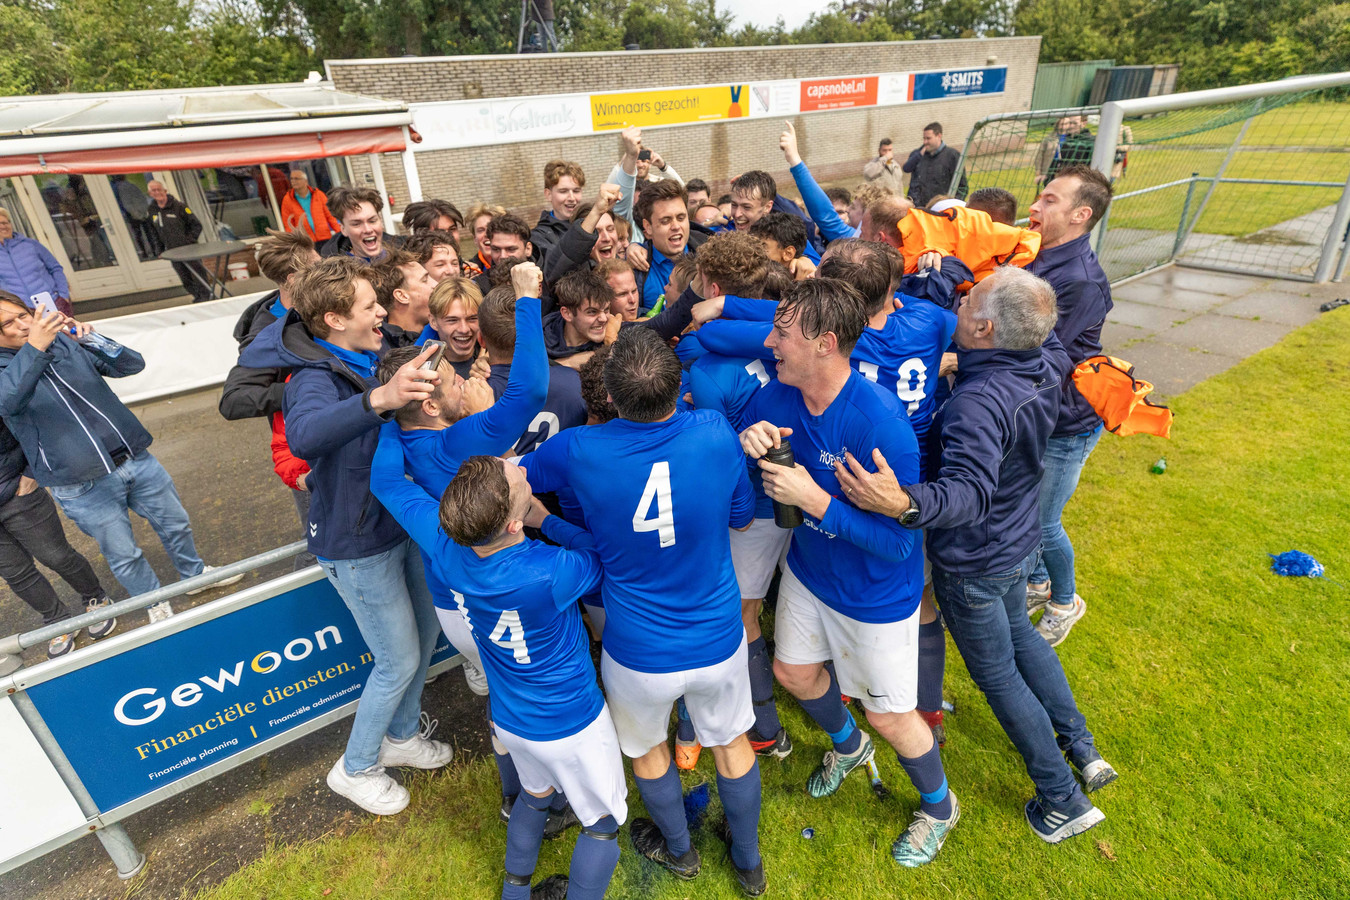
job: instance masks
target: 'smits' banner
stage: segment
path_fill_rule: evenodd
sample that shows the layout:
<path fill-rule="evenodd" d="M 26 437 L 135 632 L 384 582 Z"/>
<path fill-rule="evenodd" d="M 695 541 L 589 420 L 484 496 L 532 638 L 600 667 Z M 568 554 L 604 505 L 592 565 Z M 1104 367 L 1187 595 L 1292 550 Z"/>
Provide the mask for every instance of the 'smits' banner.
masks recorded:
<path fill-rule="evenodd" d="M 664 127 L 749 118 L 775 117 L 867 107 L 887 107 L 908 103 L 1003 93 L 1006 85 L 1007 67 L 984 67 L 915 73 L 901 72 L 814 79 L 802 79 L 588 94 L 565 94 L 515 98 L 410 104 L 415 128 L 424 139 L 412 149 L 417 152 L 553 139 L 617 131 L 629 126 Z"/>
<path fill-rule="evenodd" d="M 322 579 L 66 674 L 28 689 L 29 695 L 102 813 L 113 809 L 358 699 L 374 661 L 345 606 L 327 579 Z M 433 662 L 455 654 L 442 634 Z"/>

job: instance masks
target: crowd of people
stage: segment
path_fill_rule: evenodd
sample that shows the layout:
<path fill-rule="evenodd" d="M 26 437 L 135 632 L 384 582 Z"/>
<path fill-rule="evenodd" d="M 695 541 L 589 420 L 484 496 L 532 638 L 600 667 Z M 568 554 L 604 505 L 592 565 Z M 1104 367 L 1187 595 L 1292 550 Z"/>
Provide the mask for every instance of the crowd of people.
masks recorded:
<path fill-rule="evenodd" d="M 405 236 L 384 233 L 381 195 L 366 188 L 337 187 L 325 200 L 337 231 L 320 244 L 309 228 L 275 234 L 258 246 L 259 266 L 279 287 L 244 313 L 235 332 L 242 351 L 220 400 L 226 418 L 268 417 L 277 472 L 294 493 L 310 552 L 343 599 L 375 656 L 344 753 L 327 775 L 330 788 L 371 813 L 398 814 L 410 800 L 387 767 L 440 768 L 453 754 L 420 725 L 421 694 L 432 651 L 441 632 L 464 657 L 468 686 L 485 696 L 507 830 L 502 897 L 602 897 L 621 852 L 617 834 L 628 817 L 625 756 L 647 814 L 628 823 L 631 847 L 682 880 L 698 876 L 678 775 L 711 750 L 731 867 L 747 896 L 765 892 L 758 761 L 809 746 L 823 754 L 805 787 L 819 801 L 888 744 L 914 787 L 918 807 L 891 847 L 896 863 L 914 868 L 935 859 L 961 815 L 942 763 L 946 629 L 1019 754 L 1036 789 L 1023 814 L 1035 835 L 1056 843 L 1103 820 L 1090 795 L 1118 777 L 1101 755 L 1054 650 L 1086 613 L 1061 515 L 1104 425 L 1070 379 L 1074 365 L 1097 353 L 1111 292 L 1087 238 L 1110 204 L 1110 181 L 1084 165 L 1058 165 L 1019 228 L 1016 198 L 999 188 L 945 196 L 957 170 L 935 122 L 907 164 L 895 166 L 887 141 L 857 191 L 821 190 L 801 157 L 790 123 L 779 142 L 802 203 L 783 197 L 769 172 L 744 172 L 715 200 L 702 179 L 686 181 L 630 127 L 619 160 L 598 187 L 575 162 L 551 161 L 542 168 L 543 211 L 534 225 L 498 205 L 425 200 L 404 209 Z M 568 876 L 533 878 L 541 839 L 581 826 Z M 775 682 L 824 734 L 790 735 L 778 715 Z M 774 602 L 772 647 L 759 622 L 766 599 Z"/>
<path fill-rule="evenodd" d="M 1104 819 L 1088 795 L 1114 782 L 1054 650 L 1087 611 L 1075 583 L 1073 546 L 1060 518 L 1104 425 L 1069 377 L 1099 346 L 1111 291 L 1087 238 L 1111 202 L 1110 180 L 1081 164 L 1057 165 L 1019 228 L 1016 198 L 999 188 L 966 191 L 936 122 L 905 165 L 896 166 L 887 140 L 857 190 L 820 189 L 788 123 L 779 142 L 801 203 L 782 195 L 769 172 L 745 171 L 716 199 L 702 179 L 683 180 L 634 127 L 622 131 L 622 155 L 598 187 L 575 162 L 551 161 L 542 168 L 543 211 L 535 224 L 489 202 L 418 201 L 403 210 L 404 236 L 385 233 L 379 192 L 343 185 L 324 195 L 295 178 L 286 205 L 288 225 L 257 244 L 258 268 L 278 286 L 246 309 L 234 330 L 240 353 L 219 400 L 226 419 L 266 418 L 275 471 L 293 495 L 308 549 L 295 566 L 319 565 L 349 610 L 374 657 L 344 752 L 327 775 L 330 788 L 372 814 L 399 814 L 410 798 L 389 767 L 441 768 L 453 753 L 424 726 L 421 691 L 440 634 L 464 656 L 468 687 L 485 697 L 507 831 L 502 898 L 603 897 L 620 855 L 619 828 L 627 822 L 632 849 L 682 879 L 695 879 L 703 863 L 690 840 L 679 774 L 711 751 L 732 874 L 749 897 L 768 889 L 760 847 L 761 758 L 821 752 L 805 788 L 815 803 L 889 746 L 915 789 L 917 809 L 891 845 L 898 865 L 919 867 L 935 859 L 962 815 L 943 765 L 946 630 L 1024 763 L 1035 790 L 1023 813 L 1035 835 L 1054 844 Z M 67 614 L 31 560 L 49 563 L 93 606 L 109 601 L 87 563 L 65 544 L 47 488 L 72 520 L 95 538 L 129 594 L 159 586 L 130 534 L 128 509 L 150 519 L 183 577 L 204 571 L 173 483 L 148 451 L 150 436 L 102 381 L 141 370 L 143 359 L 57 309 L 33 310 L 12 292 L 0 295 L 0 534 L 0 572 L 48 622 Z M 534 879 L 541 840 L 580 826 L 568 875 Z M 789 734 L 778 714 L 775 683 L 823 733 Z M 647 815 L 628 821 L 625 756 Z M 766 600 L 774 607 L 772 640 L 760 626 Z"/>

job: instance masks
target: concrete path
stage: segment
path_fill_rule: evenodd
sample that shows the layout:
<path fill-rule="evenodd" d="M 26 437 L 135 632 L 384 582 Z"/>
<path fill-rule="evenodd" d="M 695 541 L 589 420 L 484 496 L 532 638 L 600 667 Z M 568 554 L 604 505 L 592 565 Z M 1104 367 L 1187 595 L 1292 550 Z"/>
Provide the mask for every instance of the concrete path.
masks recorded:
<path fill-rule="evenodd" d="M 1135 364 L 1137 376 L 1153 383 L 1160 398 L 1177 395 L 1199 382 L 1225 370 L 1247 356 L 1276 343 L 1289 331 L 1318 317 L 1321 303 L 1350 295 L 1350 284 L 1315 284 L 1222 274 L 1173 266 L 1130 282 L 1113 290 L 1114 307 L 1102 334 L 1106 352 Z"/>
<path fill-rule="evenodd" d="M 87 837 L 0 878 L 0 897 L 15 900 L 122 897 L 180 897 L 217 882 L 261 856 L 269 846 L 309 840 L 355 827 L 367 817 L 326 789 L 323 776 L 342 750 L 349 724 L 344 721 L 127 820 L 126 828 L 151 861 L 144 875 L 130 886 L 121 884 L 97 841 Z M 1103 339 L 1108 352 L 1133 362 L 1163 397 L 1173 396 L 1281 339 L 1289 330 L 1316 317 L 1318 304 L 1350 293 L 1350 285 L 1314 285 L 1169 268 L 1119 287 Z M 154 452 L 173 476 L 192 519 L 200 552 L 211 563 L 234 561 L 295 540 L 300 529 L 288 492 L 271 471 L 267 429 L 262 422 L 226 422 L 217 413 L 218 390 L 138 406 L 134 410 L 155 437 Z M 453 673 L 426 689 L 425 707 L 442 721 L 439 736 L 454 742 L 464 759 L 485 752 L 482 699 L 471 696 L 459 674 Z M 35 628 L 35 615 L 7 589 L 0 585 L 0 634 Z M 167 583 L 173 576 L 166 555 L 151 530 L 137 518 L 133 528 L 148 559 Z M 107 587 L 116 586 L 94 542 L 68 525 L 71 542 L 91 560 Z M 240 588 L 291 569 L 285 562 L 241 584 Z M 71 603 L 79 600 L 67 585 L 53 578 L 59 596 Z M 119 633 L 145 623 L 142 614 L 122 619 Z M 180 610 L 220 595 L 212 592 L 174 606 Z M 41 647 L 27 653 L 29 664 L 43 658 Z"/>

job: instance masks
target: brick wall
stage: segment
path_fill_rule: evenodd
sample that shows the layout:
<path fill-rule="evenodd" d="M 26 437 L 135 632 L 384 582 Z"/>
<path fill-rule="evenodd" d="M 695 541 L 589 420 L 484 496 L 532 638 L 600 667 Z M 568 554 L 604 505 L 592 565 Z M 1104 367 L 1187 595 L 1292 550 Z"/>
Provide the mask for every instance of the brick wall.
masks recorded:
<path fill-rule="evenodd" d="M 1040 37 L 838 45 L 570 54 L 539 54 L 407 59 L 328 61 L 328 74 L 339 89 L 387 99 L 420 102 L 648 88 L 997 65 L 1009 67 L 1004 94 L 795 116 L 801 154 L 820 181 L 860 175 L 862 162 L 872 156 L 881 137 L 892 137 L 902 160 L 919 142 L 923 125 L 935 120 L 942 122 L 948 142 L 960 148 L 974 122 L 989 114 L 1030 109 Z M 532 216 L 543 206 L 542 166 L 548 159 L 563 158 L 578 161 L 589 176 L 586 194 L 592 194 L 622 152 L 618 135 L 609 134 L 415 154 L 424 196 L 447 198 L 464 209 L 476 199 L 489 199 Z M 645 130 L 644 145 L 656 149 L 686 179 L 703 177 L 717 194 L 740 172 L 764 168 L 788 186 L 792 183 L 777 143 L 782 121 L 764 118 Z M 400 205 L 408 201 L 400 156 L 388 153 L 381 164 L 389 191 Z M 365 157 L 350 160 L 357 179 L 371 171 Z"/>

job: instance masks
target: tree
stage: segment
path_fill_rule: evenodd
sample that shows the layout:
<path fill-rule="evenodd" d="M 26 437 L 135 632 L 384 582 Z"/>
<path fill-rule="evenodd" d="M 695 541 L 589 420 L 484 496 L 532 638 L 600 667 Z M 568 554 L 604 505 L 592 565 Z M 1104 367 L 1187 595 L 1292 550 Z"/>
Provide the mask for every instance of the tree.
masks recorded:
<path fill-rule="evenodd" d="M 57 42 L 56 35 L 47 20 L 50 13 L 26 4 L 5 2 L 0 4 L 0 34 L 5 34 L 7 46 L 0 58 L 0 95 L 47 94 L 67 90 L 70 82 L 70 67 L 67 50 Z"/>

